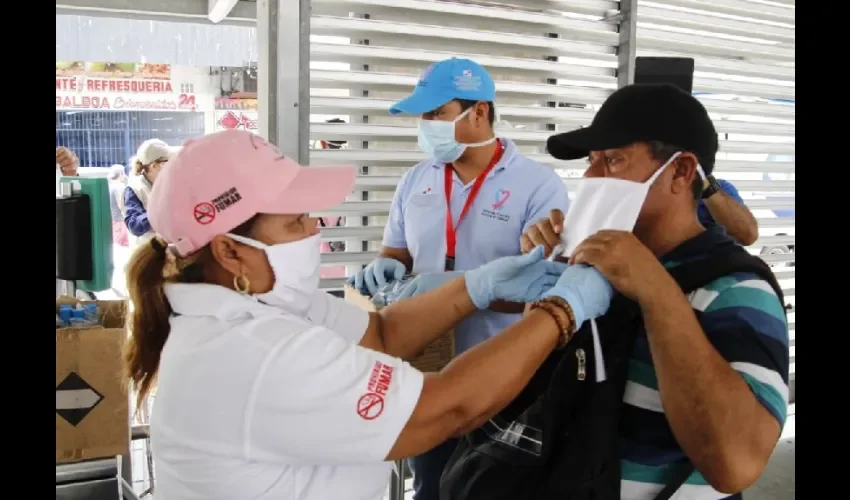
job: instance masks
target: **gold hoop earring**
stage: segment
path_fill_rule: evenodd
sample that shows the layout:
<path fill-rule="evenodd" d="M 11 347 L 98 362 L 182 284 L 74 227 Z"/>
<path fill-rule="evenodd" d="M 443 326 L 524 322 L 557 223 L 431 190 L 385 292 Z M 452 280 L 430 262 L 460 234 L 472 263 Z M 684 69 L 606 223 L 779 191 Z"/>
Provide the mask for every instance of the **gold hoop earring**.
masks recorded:
<path fill-rule="evenodd" d="M 241 294 L 245 295 L 249 293 L 250 285 L 250 280 L 244 275 L 239 276 L 234 276 L 233 281 L 233 285 L 235 290 Z"/>

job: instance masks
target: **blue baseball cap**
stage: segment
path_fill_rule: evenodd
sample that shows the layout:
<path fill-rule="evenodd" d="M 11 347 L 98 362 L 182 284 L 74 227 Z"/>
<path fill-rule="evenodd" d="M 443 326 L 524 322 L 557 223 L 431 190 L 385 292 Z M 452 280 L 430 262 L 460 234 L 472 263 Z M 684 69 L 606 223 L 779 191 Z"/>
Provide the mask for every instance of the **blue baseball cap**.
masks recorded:
<path fill-rule="evenodd" d="M 411 95 L 390 107 L 389 112 L 394 115 L 401 114 L 419 115 L 434 110 L 455 99 L 491 102 L 495 100 L 495 83 L 487 71 L 479 64 L 470 59 L 453 58 L 437 62 L 428 67 L 422 74 Z"/>

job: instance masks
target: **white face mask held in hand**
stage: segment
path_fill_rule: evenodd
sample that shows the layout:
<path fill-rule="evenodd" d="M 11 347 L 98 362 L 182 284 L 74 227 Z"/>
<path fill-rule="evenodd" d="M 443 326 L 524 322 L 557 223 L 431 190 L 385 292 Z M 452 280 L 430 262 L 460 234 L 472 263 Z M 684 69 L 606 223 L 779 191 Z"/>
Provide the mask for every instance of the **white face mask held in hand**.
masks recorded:
<path fill-rule="evenodd" d="M 611 230 L 632 231 L 651 186 L 667 167 L 672 162 L 680 155 L 678 151 L 654 173 L 647 181 L 642 183 L 614 178 L 585 178 L 580 181 L 578 190 L 565 217 L 564 228 L 561 238 L 562 255 L 568 258 L 582 241 L 601 230 Z M 596 371 L 596 381 L 601 382 L 607 379 L 598 328 L 594 319 L 591 323 Z"/>
<path fill-rule="evenodd" d="M 267 257 L 274 274 L 275 281 L 271 291 L 253 295 L 256 299 L 265 304 L 281 308 L 300 315 L 306 314 L 309 308 L 312 295 L 318 290 L 320 278 L 320 235 L 318 234 L 301 240 L 273 245 L 268 245 L 250 238 L 232 234 L 227 235 L 234 240 L 249 246 L 263 250 Z"/>
<path fill-rule="evenodd" d="M 578 190 L 565 217 L 561 242 L 564 256 L 569 257 L 577 246 L 587 238 L 601 230 L 610 230 L 633 231 L 638 216 L 647 196 L 649 189 L 670 163 L 681 154 L 677 152 L 645 182 L 641 183 L 622 179 L 601 177 L 595 178 L 585 178 L 580 181 Z"/>

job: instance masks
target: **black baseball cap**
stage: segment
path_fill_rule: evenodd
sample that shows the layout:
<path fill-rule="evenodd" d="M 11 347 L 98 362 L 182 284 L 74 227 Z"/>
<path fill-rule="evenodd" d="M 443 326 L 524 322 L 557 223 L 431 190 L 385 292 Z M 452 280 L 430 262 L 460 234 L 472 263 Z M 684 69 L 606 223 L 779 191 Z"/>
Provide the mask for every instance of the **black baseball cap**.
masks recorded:
<path fill-rule="evenodd" d="M 547 150 L 553 157 L 564 160 L 578 159 L 588 156 L 589 152 L 623 147 L 636 142 L 649 141 L 659 141 L 695 154 L 707 175 L 713 168 L 718 147 L 718 136 L 713 124 L 701 102 L 688 93 L 671 84 L 632 84 L 617 90 L 608 97 L 594 117 L 590 126 L 551 136 L 547 141 Z"/>

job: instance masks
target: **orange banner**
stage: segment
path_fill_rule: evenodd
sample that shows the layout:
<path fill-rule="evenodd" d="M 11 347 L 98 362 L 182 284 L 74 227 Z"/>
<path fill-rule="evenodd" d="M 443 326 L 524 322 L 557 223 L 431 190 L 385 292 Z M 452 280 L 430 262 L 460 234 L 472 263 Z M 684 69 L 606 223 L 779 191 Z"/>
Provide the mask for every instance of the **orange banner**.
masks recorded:
<path fill-rule="evenodd" d="M 56 77 L 84 76 L 98 78 L 141 79 L 171 80 L 171 69 L 169 64 L 131 63 L 97 62 L 71 61 L 56 61 Z"/>

